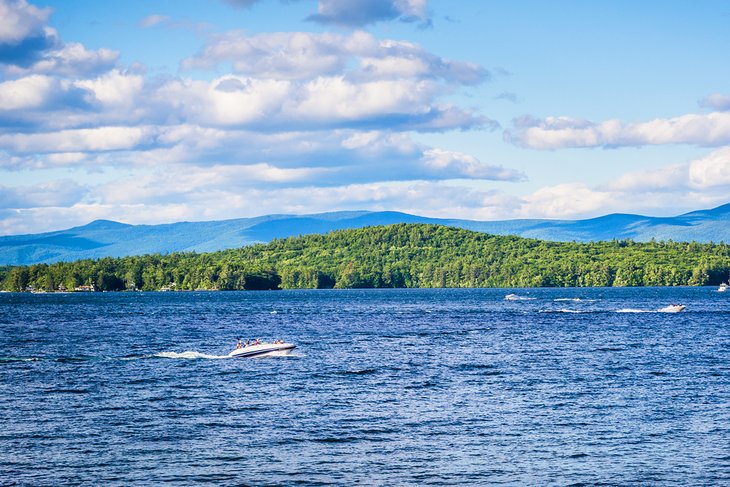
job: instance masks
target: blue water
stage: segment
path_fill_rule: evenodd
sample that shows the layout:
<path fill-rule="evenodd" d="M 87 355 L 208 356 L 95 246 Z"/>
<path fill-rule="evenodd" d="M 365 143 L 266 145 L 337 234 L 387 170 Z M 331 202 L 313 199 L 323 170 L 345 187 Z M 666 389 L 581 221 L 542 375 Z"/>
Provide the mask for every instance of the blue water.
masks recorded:
<path fill-rule="evenodd" d="M 637 289 L 446 290 L 384 290 L 188 293 L 0 294 L 0 483 L 41 485 L 76 484 L 146 485 L 152 483 L 237 485 L 290 484 L 316 485 L 531 484 L 644 484 L 707 485 L 730 484 L 730 293 L 717 293 L 714 288 L 649 288 Z M 224 359 L 238 338 L 286 339 L 299 346 L 292 356 L 251 359 Z M 685 313 L 657 313 L 657 309 L 676 302 L 687 304 Z M 511 291 L 527 299 L 505 301 Z"/>

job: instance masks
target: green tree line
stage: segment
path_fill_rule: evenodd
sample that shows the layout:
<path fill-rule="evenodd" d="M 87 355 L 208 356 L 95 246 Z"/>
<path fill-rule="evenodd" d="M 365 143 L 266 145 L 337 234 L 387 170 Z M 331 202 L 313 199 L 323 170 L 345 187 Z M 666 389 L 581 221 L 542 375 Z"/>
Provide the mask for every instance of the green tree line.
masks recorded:
<path fill-rule="evenodd" d="M 191 252 L 122 257 L 0 268 L 0 281 L 4 290 L 17 291 L 32 289 L 49 291 L 70 290 L 85 286 L 98 291 L 145 290 L 253 290 L 276 289 L 419 287 L 542 287 L 715 285 L 730 278 L 730 246 L 723 244 L 660 242 L 639 243 L 628 240 L 583 243 L 553 242 L 509 236 L 498 236 L 438 225 L 397 224 L 275 240 L 269 243 L 210 253 Z"/>

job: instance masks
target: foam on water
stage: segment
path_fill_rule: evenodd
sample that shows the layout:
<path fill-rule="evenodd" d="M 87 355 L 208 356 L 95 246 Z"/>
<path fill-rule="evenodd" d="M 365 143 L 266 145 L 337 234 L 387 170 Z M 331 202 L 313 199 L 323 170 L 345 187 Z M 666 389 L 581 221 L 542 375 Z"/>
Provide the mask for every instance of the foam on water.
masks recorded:
<path fill-rule="evenodd" d="M 24 362 L 29 362 L 42 360 L 40 358 L 36 357 L 15 357 L 9 356 L 11 357 L 0 357 L 0 363 Z"/>
<path fill-rule="evenodd" d="M 194 351 L 186 351 L 181 353 L 175 352 L 171 352 L 165 351 L 153 355 L 153 357 L 159 358 L 176 359 L 227 359 L 232 357 L 226 355 L 214 355 L 206 354 Z"/>
<path fill-rule="evenodd" d="M 504 299 L 508 301 L 530 301 L 535 300 L 538 298 L 532 297 L 521 296 L 514 294 L 507 294 Z"/>

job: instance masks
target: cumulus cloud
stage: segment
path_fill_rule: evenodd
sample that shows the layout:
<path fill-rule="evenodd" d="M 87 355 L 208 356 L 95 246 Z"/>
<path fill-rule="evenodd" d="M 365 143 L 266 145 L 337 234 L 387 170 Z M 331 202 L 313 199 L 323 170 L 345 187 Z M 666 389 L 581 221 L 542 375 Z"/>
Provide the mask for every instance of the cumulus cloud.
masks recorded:
<path fill-rule="evenodd" d="M 619 120 L 610 120 L 599 123 L 567 117 L 548 117 L 544 119 L 536 119 L 528 116 L 513 120 L 513 130 L 505 131 L 505 139 L 519 146 L 535 149 L 547 149 L 601 147 L 609 148 L 614 147 L 674 144 L 688 144 L 707 147 L 722 146 L 730 143 L 730 113 L 715 112 L 707 114 L 689 114 L 667 119 L 657 119 L 646 122 L 630 123 Z"/>
<path fill-rule="evenodd" d="M 691 186 L 698 189 L 722 187 L 730 189 L 730 147 L 726 147 L 711 153 L 705 157 L 692 161 L 689 165 L 689 181 Z"/>
<path fill-rule="evenodd" d="M 613 181 L 609 182 L 606 186 L 609 190 L 625 192 L 669 192 L 676 191 L 687 186 L 689 174 L 689 164 L 675 164 L 657 169 L 650 169 L 632 172 L 623 175 Z"/>
<path fill-rule="evenodd" d="M 632 192 L 673 193 L 690 191 L 721 190 L 730 190 L 730 147 L 724 147 L 711 152 L 703 157 L 679 164 L 673 164 L 663 167 L 627 173 L 606 185 L 606 190 L 622 192 Z"/>
<path fill-rule="evenodd" d="M 36 73 L 48 73 L 73 76 L 98 73 L 110 68 L 116 63 L 119 53 L 105 48 L 98 51 L 89 51 L 83 45 L 76 43 L 64 44 L 55 30 L 46 25 L 51 9 L 41 9 L 22 0 L 0 0 L 0 70 L 13 75 L 20 75 Z"/>
<path fill-rule="evenodd" d="M 319 0 L 317 14 L 311 15 L 308 20 L 326 24 L 334 24 L 352 27 L 359 27 L 369 24 L 382 21 L 399 20 L 403 22 L 417 22 L 424 26 L 430 24 L 426 0 Z"/>
<path fill-rule="evenodd" d="M 484 164 L 471 155 L 459 152 L 440 149 L 429 149 L 424 151 L 422 159 L 426 168 L 433 170 L 436 173 L 448 178 L 457 178 L 462 177 L 480 179 L 511 181 L 522 181 L 526 180 L 526 175 L 518 171 L 503 168 L 502 166 L 496 166 Z"/>
<path fill-rule="evenodd" d="M 724 147 L 697 159 L 682 163 L 627 173 L 605 184 L 595 185 L 574 182 L 544 187 L 524 197 L 514 215 L 522 217 L 577 218 L 593 217 L 612 212 L 624 212 L 654 214 L 672 209 L 695 209 L 727 203 L 727 195 L 730 190 L 730 147 Z"/>
<path fill-rule="evenodd" d="M 436 56 L 409 42 L 377 39 L 368 33 L 358 31 L 350 34 L 277 33 L 248 36 L 241 32 L 231 32 L 217 38 L 194 56 L 183 61 L 182 66 L 188 69 L 212 69 L 229 62 L 235 74 L 215 79 L 212 83 L 185 81 L 173 82 L 163 88 L 165 96 L 177 99 L 187 116 L 202 117 L 205 122 L 232 125 L 269 124 L 287 127 L 305 126 L 340 127 L 345 126 L 369 128 L 388 126 L 411 130 L 443 130 L 479 127 L 494 129 L 498 126 L 495 122 L 466 110 L 439 103 L 438 98 L 453 91 L 455 87 L 483 82 L 489 78 L 489 73 L 477 64 L 449 60 Z"/>
<path fill-rule="evenodd" d="M 436 102 L 443 89 L 439 84 L 426 80 L 379 80 L 356 82 L 342 76 L 319 77 L 306 82 L 227 75 L 208 82 L 185 79 L 174 80 L 159 86 L 149 98 L 157 100 L 158 112 L 174 113 L 191 123 L 216 126 L 243 127 L 265 131 L 283 131 L 301 128 L 361 128 L 365 129 L 384 128 L 404 130 L 435 131 L 481 127 L 493 129 L 496 123 L 470 111 Z"/>
<path fill-rule="evenodd" d="M 214 38 L 197 54 L 182 63 L 193 70 L 231 68 L 231 72 L 211 78 L 151 76 L 134 67 L 125 69 L 118 64 L 119 53 L 107 49 L 91 50 L 75 42 L 64 43 L 47 24 L 50 10 L 35 7 L 22 0 L 0 0 L 0 7 L 18 19 L 11 25 L 0 15 L 0 171 L 39 171 L 39 179 L 62 171 L 66 173 L 92 172 L 101 180 L 106 171 L 134 176 L 88 187 L 61 181 L 30 186 L 0 188 L 0 211 L 9 218 L 0 217 L 0 228 L 47 230 L 50 222 L 76 224 L 95 218 L 156 222 L 166 219 L 210 219 L 281 211 L 304 212 L 367 207 L 412 210 L 428 201 L 430 212 L 457 211 L 485 215 L 510 199 L 495 192 L 465 188 L 463 180 L 507 182 L 525 180 L 523 173 L 481 161 L 471 155 L 416 142 L 413 133 L 477 128 L 494 130 L 500 125 L 478 113 L 443 101 L 457 90 L 489 80 L 489 73 L 477 64 L 445 59 L 409 42 L 378 38 L 361 30 L 345 34 L 265 33 L 251 36 L 235 31 Z M 425 21 L 427 14 L 424 1 L 389 1 L 398 19 Z M 153 15 L 141 20 L 139 26 L 173 25 L 165 16 Z M 333 2 L 322 2 L 328 15 L 341 15 Z M 32 53 L 24 43 L 41 39 Z M 8 48 L 19 52 L 3 58 Z"/>
<path fill-rule="evenodd" d="M 181 66 L 185 69 L 213 69 L 224 63 L 230 63 L 234 71 L 239 74 L 259 77 L 292 80 L 302 80 L 344 73 L 353 78 L 380 79 L 437 79 L 456 84 L 476 84 L 489 79 L 489 71 L 474 63 L 449 60 L 435 55 L 412 43 L 387 39 L 379 40 L 369 33 L 357 31 L 347 35 L 327 33 L 288 32 L 268 33 L 250 36 L 240 31 L 233 31 L 217 37 L 194 56 L 184 60 Z"/>
<path fill-rule="evenodd" d="M 74 129 L 43 133 L 24 133 L 0 134 L 0 149 L 17 153 L 69 152 L 102 151 L 112 151 L 136 148 L 153 143 L 157 129 L 153 127 L 111 127 L 107 126 L 87 129 Z"/>
<path fill-rule="evenodd" d="M 43 35 L 45 24 L 51 12 L 50 8 L 42 9 L 28 3 L 24 0 L 1 0 L 0 5 L 0 43 L 7 45 L 18 44 L 27 38 L 31 38 Z"/>
<path fill-rule="evenodd" d="M 28 3 L 24 0 L 0 0 L 0 64 L 12 64 L 23 66 L 31 64 L 41 56 L 43 52 L 51 48 L 58 42 L 54 31 L 46 26 L 46 22 L 51 12 L 51 9 L 42 9 Z"/>

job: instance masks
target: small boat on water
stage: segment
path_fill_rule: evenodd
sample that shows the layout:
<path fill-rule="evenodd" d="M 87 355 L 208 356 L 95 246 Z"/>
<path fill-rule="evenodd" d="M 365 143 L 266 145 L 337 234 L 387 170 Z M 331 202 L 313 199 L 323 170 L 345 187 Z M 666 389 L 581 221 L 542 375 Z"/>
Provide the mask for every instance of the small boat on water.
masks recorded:
<path fill-rule="evenodd" d="M 282 342 L 276 343 L 263 343 L 245 346 L 240 348 L 237 348 L 228 354 L 229 357 L 238 358 L 259 357 L 264 356 L 287 355 L 297 347 L 294 344 Z"/>
<path fill-rule="evenodd" d="M 720 292 L 725 292 L 727 291 L 728 285 L 727 283 L 721 283 L 717 291 Z"/>
<path fill-rule="evenodd" d="M 520 299 L 520 298 L 517 294 L 513 294 L 513 293 L 511 294 L 507 294 L 504 299 L 510 301 L 515 301 Z"/>
<path fill-rule="evenodd" d="M 677 313 L 683 311 L 686 307 L 685 305 L 679 304 L 672 304 L 658 310 L 659 312 L 670 313 Z"/>

